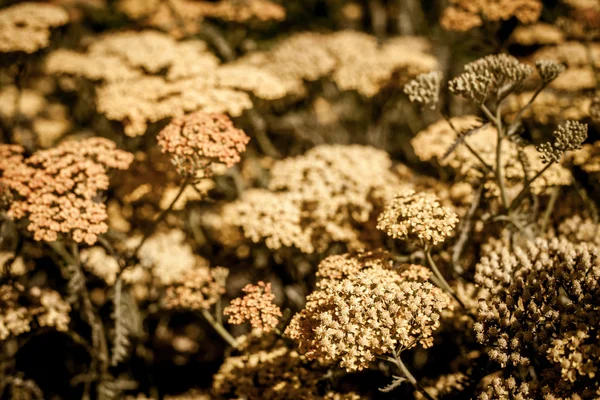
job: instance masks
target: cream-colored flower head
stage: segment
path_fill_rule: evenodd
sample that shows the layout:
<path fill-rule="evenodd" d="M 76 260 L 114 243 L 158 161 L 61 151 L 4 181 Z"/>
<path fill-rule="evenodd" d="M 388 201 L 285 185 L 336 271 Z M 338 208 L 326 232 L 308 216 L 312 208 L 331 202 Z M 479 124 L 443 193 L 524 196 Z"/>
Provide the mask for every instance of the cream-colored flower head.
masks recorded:
<path fill-rule="evenodd" d="M 294 316 L 285 333 L 291 338 L 299 341 L 300 350 L 306 354 L 307 358 L 337 363 L 348 371 L 363 370 L 379 355 L 390 353 L 396 349 L 408 349 L 420 344 L 424 347 L 430 347 L 433 343 L 433 334 L 440 325 L 440 316 L 443 311 L 452 308 L 450 297 L 440 289 L 428 282 L 429 272 L 424 266 L 408 265 L 393 270 L 388 257 L 384 253 L 381 262 L 374 262 L 373 254 L 359 255 L 354 264 L 349 257 L 343 260 L 336 255 L 332 262 L 339 265 L 339 274 L 331 274 L 331 264 L 324 268 L 330 272 L 323 272 L 331 277 L 322 288 L 309 295 L 304 310 Z M 341 280 L 332 277 L 339 276 Z"/>
<path fill-rule="evenodd" d="M 23 2 L 0 10 L 0 53 L 18 52 L 33 53 L 40 49 L 48 46 L 51 34 L 50 29 L 64 25 L 68 22 L 69 16 L 66 10 L 56 5 L 30 2 Z"/>
<path fill-rule="evenodd" d="M 397 194 L 387 205 L 378 218 L 377 228 L 385 232 L 393 238 L 405 240 L 418 241 L 427 246 L 436 245 L 445 241 L 451 234 L 458 221 L 457 215 L 448 208 L 441 206 L 438 198 L 434 194 L 425 192 L 418 193 L 409 189 Z"/>

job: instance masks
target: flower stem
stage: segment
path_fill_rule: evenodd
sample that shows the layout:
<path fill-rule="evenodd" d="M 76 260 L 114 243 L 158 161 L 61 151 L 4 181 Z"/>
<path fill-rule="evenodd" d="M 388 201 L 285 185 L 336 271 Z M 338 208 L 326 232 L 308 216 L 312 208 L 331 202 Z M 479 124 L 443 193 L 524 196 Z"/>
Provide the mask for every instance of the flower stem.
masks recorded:
<path fill-rule="evenodd" d="M 403 362 L 399 354 L 394 350 L 395 365 L 396 364 L 404 376 L 415 388 L 418 391 L 428 400 L 434 400 L 436 399 L 432 396 L 420 385 L 416 379 L 410 372 Z"/>
<path fill-rule="evenodd" d="M 437 266 L 432 257 L 431 252 L 431 247 L 427 247 L 425 250 L 426 254 L 426 258 L 429 266 L 433 272 L 439 283 L 442 289 L 452 296 L 460 305 L 464 309 L 466 309 L 465 305 L 462 302 L 456 295 L 455 291 L 451 288 L 437 267 Z"/>
<path fill-rule="evenodd" d="M 203 316 L 206 320 L 224 340 L 232 347 L 237 348 L 238 344 L 236 339 L 226 330 L 222 324 L 218 323 L 208 310 L 202 308 L 201 312 Z"/>
<path fill-rule="evenodd" d="M 125 264 L 125 268 L 121 269 L 120 276 L 123 271 L 130 265 L 132 261 L 136 258 L 139 251 L 145 242 L 154 232 L 158 225 L 166 216 L 171 210 L 175 204 L 179 199 L 191 181 L 191 177 L 187 176 L 182 183 L 178 193 L 166 209 L 163 210 L 153 222 L 151 227 L 145 233 L 143 237 L 138 245 L 130 256 L 126 260 Z"/>
<path fill-rule="evenodd" d="M 513 210 L 518 207 L 525 197 L 530 186 L 534 181 L 538 178 L 549 168 L 554 164 L 554 161 L 551 161 L 542 169 L 531 179 L 525 182 L 525 185 L 514 200 L 510 204 L 508 208 L 509 212 Z"/>

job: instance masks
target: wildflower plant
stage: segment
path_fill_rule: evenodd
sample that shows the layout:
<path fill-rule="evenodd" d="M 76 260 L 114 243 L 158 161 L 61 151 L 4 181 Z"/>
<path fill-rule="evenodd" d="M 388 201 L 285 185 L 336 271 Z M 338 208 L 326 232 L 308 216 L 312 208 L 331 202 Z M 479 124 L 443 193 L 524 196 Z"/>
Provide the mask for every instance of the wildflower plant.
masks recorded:
<path fill-rule="evenodd" d="M 0 2 L 0 16 L 0 397 L 4 399 L 165 400 L 250 399 L 365 400 L 387 396 L 422 400 L 591 400 L 600 398 L 600 237 L 598 204 L 600 160 L 598 75 L 600 48 L 600 6 L 594 0 L 448 0 L 442 10 L 423 1 L 121 0 L 54 0 L 50 2 Z M 457 32 L 437 41 L 435 22 L 441 14 L 440 27 Z"/>

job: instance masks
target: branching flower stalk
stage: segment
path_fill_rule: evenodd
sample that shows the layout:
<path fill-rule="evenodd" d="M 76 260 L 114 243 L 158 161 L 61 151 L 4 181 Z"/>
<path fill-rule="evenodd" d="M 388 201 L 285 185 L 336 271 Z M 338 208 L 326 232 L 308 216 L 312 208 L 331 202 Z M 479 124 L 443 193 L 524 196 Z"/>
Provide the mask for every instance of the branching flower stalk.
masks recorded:
<path fill-rule="evenodd" d="M 238 347 L 238 342 L 227 330 L 220 322 L 216 320 L 214 316 L 210 312 L 210 311 L 206 309 L 202 309 L 201 312 L 202 315 L 205 319 L 213 328 L 231 347 L 236 348 Z"/>
<path fill-rule="evenodd" d="M 401 358 L 401 352 L 394 349 L 392 353 L 394 357 L 384 357 L 384 359 L 388 361 L 397 367 L 401 371 L 402 376 L 394 376 L 394 380 L 389 386 L 385 388 L 379 390 L 386 392 L 390 391 L 394 389 L 400 385 L 405 381 L 410 382 L 413 387 L 419 392 L 428 400 L 437 400 L 429 394 L 411 373 L 404 363 Z"/>

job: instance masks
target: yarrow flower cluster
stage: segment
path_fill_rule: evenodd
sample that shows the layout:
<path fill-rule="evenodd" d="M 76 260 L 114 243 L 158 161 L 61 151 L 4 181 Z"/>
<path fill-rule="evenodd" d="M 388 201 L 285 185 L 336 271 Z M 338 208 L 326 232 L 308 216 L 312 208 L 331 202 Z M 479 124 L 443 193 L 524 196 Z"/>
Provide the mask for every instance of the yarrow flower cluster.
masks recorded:
<path fill-rule="evenodd" d="M 54 4 L 50 4 L 27 2 L 20 3 L 0 10 L 0 53 L 19 52 L 32 53 L 49 45 L 50 37 L 51 34 L 50 29 L 64 25 L 69 21 L 69 16 L 66 10 Z"/>
<path fill-rule="evenodd" d="M 456 214 L 446 207 L 441 206 L 437 197 L 432 193 L 423 192 L 417 193 L 413 190 L 406 190 L 399 193 L 388 203 L 378 219 L 377 228 L 385 232 L 390 236 L 397 239 L 417 241 L 427 246 L 436 245 L 445 241 L 451 234 L 458 222 L 458 218 Z"/>
<path fill-rule="evenodd" d="M 234 299 L 223 311 L 224 315 L 229 316 L 229 323 L 234 324 L 241 324 L 248 321 L 253 328 L 261 330 L 268 333 L 276 327 L 282 314 L 280 308 L 273 303 L 275 296 L 271 291 L 271 283 L 265 283 L 261 281 L 256 285 L 248 284 L 242 290 L 246 295 L 240 298 Z"/>
<path fill-rule="evenodd" d="M 450 297 L 440 289 L 428 282 L 429 272 L 424 266 L 408 265 L 393 270 L 385 257 L 381 264 L 371 262 L 355 273 L 352 257 L 334 258 L 341 264 L 339 270 L 352 273 L 344 278 L 329 280 L 324 287 L 309 295 L 304 310 L 294 316 L 285 333 L 291 338 L 298 340 L 300 349 L 309 358 L 336 362 L 348 371 L 362 370 L 379 355 L 389 353 L 399 348 L 408 349 L 420 344 L 426 348 L 433 344 L 433 334 L 440 324 L 440 314 L 445 310 L 452 308 Z M 331 270 L 331 263 L 326 259 L 323 263 Z M 348 269 L 343 266 L 347 261 L 351 264 Z M 332 276 L 330 272 L 323 273 Z"/>
<path fill-rule="evenodd" d="M 58 240 L 59 236 L 65 234 L 77 242 L 95 243 L 99 234 L 106 232 L 108 228 L 105 221 L 107 217 L 105 205 L 97 201 L 98 193 L 109 188 L 108 170 L 112 168 L 119 169 L 127 169 L 133 159 L 133 154 L 117 149 L 115 143 L 107 139 L 95 137 L 78 141 L 66 141 L 54 148 L 37 152 L 25 159 L 21 154 L 23 150 L 10 145 L 0 145 L 0 154 L 12 153 L 11 162 L 0 162 L 0 183 L 11 189 L 15 198 L 8 211 L 9 216 L 18 219 L 27 219 L 29 231 L 33 232 L 35 240 L 51 242 Z"/>
<path fill-rule="evenodd" d="M 166 308 L 173 308 L 191 310 L 209 309 L 225 292 L 225 285 L 229 270 L 223 267 L 208 268 L 208 266 L 200 265 L 191 270 L 184 273 L 180 282 L 167 287 L 163 301 Z"/>
<path fill-rule="evenodd" d="M 240 154 L 246 150 L 246 146 L 250 139 L 242 130 L 235 128 L 232 121 L 224 114 L 209 114 L 201 112 L 196 112 L 188 115 L 175 118 L 158 134 L 158 143 L 164 153 L 168 154 L 180 173 L 185 176 L 198 177 L 210 177 L 213 173 L 214 166 L 218 163 L 224 164 L 229 168 L 240 161 Z"/>
<path fill-rule="evenodd" d="M 581 149 L 583 143 L 586 139 L 588 134 L 588 125 L 574 120 L 568 120 L 566 124 L 558 127 L 553 134 L 554 137 L 552 142 L 547 142 L 535 147 L 541 154 L 542 161 L 545 163 L 559 162 L 563 156 L 565 152 Z"/>
<path fill-rule="evenodd" d="M 41 327 L 51 327 L 59 331 L 67 331 L 70 320 L 69 314 L 71 310 L 71 306 L 61 297 L 59 293 L 53 290 L 45 288 L 33 287 L 27 292 L 21 285 L 0 285 L 0 341 L 6 340 L 9 336 L 17 336 L 30 331 L 34 322 Z"/>
<path fill-rule="evenodd" d="M 437 106 L 439 101 L 439 96 L 442 74 L 437 71 L 432 71 L 434 72 L 424 73 L 419 75 L 404 86 L 404 93 L 408 96 L 410 101 L 418 104 L 422 107 L 427 107 L 434 110 Z"/>
<path fill-rule="evenodd" d="M 449 88 L 451 92 L 455 94 L 473 101 L 477 103 L 483 103 L 492 95 L 501 95 L 512 88 L 525 80 L 533 71 L 531 67 L 525 64 L 520 63 L 515 57 L 505 54 L 496 54 L 487 56 L 465 65 L 465 72 L 449 82 Z"/>

